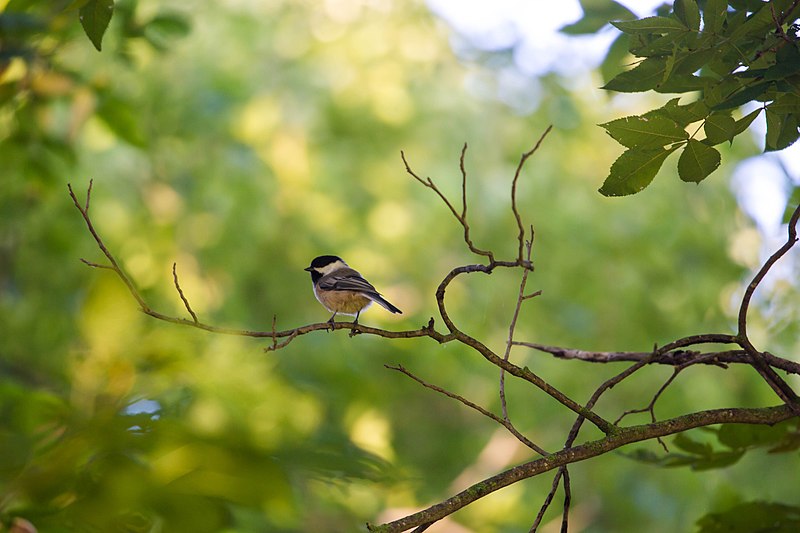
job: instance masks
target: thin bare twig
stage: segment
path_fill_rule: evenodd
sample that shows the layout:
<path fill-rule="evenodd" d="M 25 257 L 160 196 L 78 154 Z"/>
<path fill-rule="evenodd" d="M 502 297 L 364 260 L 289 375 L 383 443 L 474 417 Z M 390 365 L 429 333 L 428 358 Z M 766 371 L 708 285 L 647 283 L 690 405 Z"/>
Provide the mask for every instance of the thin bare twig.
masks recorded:
<path fill-rule="evenodd" d="M 440 387 L 427 382 L 423 380 L 409 371 L 401 365 L 383 365 L 388 369 L 394 370 L 402 373 L 427 388 L 440 393 L 463 404 L 502 425 L 523 444 L 537 453 L 544 456 L 548 454 L 548 452 L 531 441 L 517 430 L 508 420 L 495 414 L 463 397 Z"/>
<path fill-rule="evenodd" d="M 523 268 L 520 283 L 517 300 L 509 327 L 505 350 L 503 356 L 503 360 L 507 362 L 509 359 L 514 340 L 514 335 L 522 304 L 526 300 L 525 293 L 528 276 L 532 270 L 528 268 Z M 505 392 L 505 371 L 501 367 L 499 379 L 499 393 L 503 418 L 510 423 Z M 530 264 L 534 234 L 531 226 L 531 239 L 526 242 L 526 263 Z"/>
<path fill-rule="evenodd" d="M 533 147 L 528 151 L 522 154 L 518 163 L 512 183 L 511 192 L 511 204 L 512 210 L 518 229 L 518 259 L 522 264 L 523 258 L 523 247 L 525 230 L 524 229 L 522 219 L 517 206 L 517 186 L 519 177 L 526 162 L 539 148 L 546 137 L 552 129 L 552 124 L 547 127 Z"/>
<path fill-rule="evenodd" d="M 470 236 L 470 228 L 467 218 L 467 191 L 466 186 L 467 176 L 464 161 L 465 155 L 467 148 L 466 142 L 462 149 L 460 157 L 460 168 L 462 179 L 462 211 L 459 213 L 454 206 L 435 184 L 430 177 L 423 179 L 412 170 L 403 151 L 401 150 L 401 158 L 405 166 L 406 172 L 410 175 L 417 181 L 426 187 L 431 189 L 436 193 L 449 209 L 461 226 L 463 230 L 463 238 L 471 252 L 477 255 L 483 256 L 488 258 L 490 262 L 494 263 L 494 255 L 491 251 L 480 249 L 475 246 Z"/>
<path fill-rule="evenodd" d="M 147 312 L 149 308 L 128 277 L 119 266 L 116 260 L 106 247 L 96 231 L 89 217 L 89 206 L 93 180 L 90 181 L 84 206 L 81 206 L 70 184 L 67 185 L 70 196 L 74 204 L 81 214 L 89 230 L 98 246 L 110 263 L 110 267 L 103 267 L 94 264 L 90 265 L 102 268 L 108 268 L 114 271 L 124 283 L 143 311 Z M 90 264 L 87 260 L 83 262 Z"/>
<path fill-rule="evenodd" d="M 191 316 L 195 324 L 197 324 L 198 320 L 197 316 L 191 307 L 180 286 L 176 269 L 176 263 L 173 263 L 173 267 L 172 269 L 174 284 L 177 291 L 186 309 Z"/>
<path fill-rule="evenodd" d="M 563 504 L 561 533 L 568 533 L 568 520 L 571 503 L 571 488 L 570 477 L 568 469 L 565 465 L 560 468 L 563 472 L 564 501 Z"/>
<path fill-rule="evenodd" d="M 542 505 L 528 533 L 536 533 L 540 525 L 546 511 L 548 509 L 554 498 L 563 476 L 566 471 L 566 466 L 562 466 L 557 471 L 552 482 L 551 488 Z"/>

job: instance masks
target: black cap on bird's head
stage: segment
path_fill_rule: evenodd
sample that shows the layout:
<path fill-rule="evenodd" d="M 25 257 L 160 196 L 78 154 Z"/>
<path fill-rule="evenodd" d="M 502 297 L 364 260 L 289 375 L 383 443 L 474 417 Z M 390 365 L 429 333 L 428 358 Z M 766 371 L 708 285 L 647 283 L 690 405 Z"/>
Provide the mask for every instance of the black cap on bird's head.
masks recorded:
<path fill-rule="evenodd" d="M 340 257 L 332 255 L 317 256 L 312 262 L 310 266 L 303 270 L 310 272 L 313 282 L 315 282 L 330 270 L 340 267 L 346 267 L 346 264 Z M 333 267 L 331 266 L 338 263 L 338 267 Z"/>
<path fill-rule="evenodd" d="M 319 256 L 312 260 L 311 265 L 303 270 L 311 271 L 314 269 L 319 269 L 338 261 L 340 262 L 344 262 L 340 257 L 332 255 L 322 255 L 324 256 Z"/>

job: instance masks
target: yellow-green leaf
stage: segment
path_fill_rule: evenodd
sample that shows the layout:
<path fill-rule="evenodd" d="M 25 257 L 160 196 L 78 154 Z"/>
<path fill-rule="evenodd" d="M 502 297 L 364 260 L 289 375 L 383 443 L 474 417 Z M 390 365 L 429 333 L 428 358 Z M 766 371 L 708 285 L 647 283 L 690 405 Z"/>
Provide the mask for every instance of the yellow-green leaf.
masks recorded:
<path fill-rule="evenodd" d="M 114 0 L 91 0 L 80 8 L 79 13 L 79 20 L 86 34 L 97 50 L 101 50 L 103 37 L 112 17 L 114 5 Z"/>
<path fill-rule="evenodd" d="M 649 57 L 632 69 L 619 74 L 601 88 L 621 92 L 640 92 L 649 90 L 658 86 L 663 80 L 666 70 L 666 65 L 667 59 L 664 57 Z"/>
<path fill-rule="evenodd" d="M 605 196 L 622 196 L 634 194 L 641 191 L 651 183 L 667 156 L 673 152 L 675 148 L 665 149 L 666 148 L 649 149 L 631 148 L 623 153 L 613 164 L 609 174 L 599 192 Z"/>
<path fill-rule="evenodd" d="M 674 121 L 664 116 L 653 116 L 649 117 L 637 116 L 632 116 L 615 120 L 601 125 L 611 136 L 621 144 L 627 147 L 653 148 L 663 146 L 686 139 L 688 135 L 686 131 Z"/>
<path fill-rule="evenodd" d="M 610 23 L 625 33 L 666 33 L 678 31 L 686 31 L 687 27 L 680 21 L 675 18 L 670 17 L 652 16 L 637 20 L 629 21 L 613 21 Z"/>
<path fill-rule="evenodd" d="M 721 160 L 720 153 L 714 148 L 692 138 L 685 147 L 678 161 L 678 170 L 680 179 L 686 182 L 693 182 L 698 183 L 719 167 Z"/>
<path fill-rule="evenodd" d="M 700 28 L 700 13 L 698 5 L 695 0 L 676 0 L 674 3 L 674 8 L 675 14 L 691 31 L 698 31 Z"/>
<path fill-rule="evenodd" d="M 706 120 L 704 126 L 704 130 L 707 141 L 713 145 L 732 140 L 736 133 L 736 121 L 730 115 L 722 113 L 716 113 L 709 116 Z"/>

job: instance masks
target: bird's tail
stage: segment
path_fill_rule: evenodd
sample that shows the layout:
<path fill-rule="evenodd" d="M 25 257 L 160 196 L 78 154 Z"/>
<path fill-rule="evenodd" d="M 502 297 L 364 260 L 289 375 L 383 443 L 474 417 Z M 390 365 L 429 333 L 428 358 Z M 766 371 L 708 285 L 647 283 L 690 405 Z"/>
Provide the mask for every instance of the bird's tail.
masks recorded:
<path fill-rule="evenodd" d="M 363 294 L 376 303 L 377 303 L 389 311 L 396 314 L 402 314 L 402 311 L 398 308 L 383 298 L 380 294 L 375 293 L 373 294 Z"/>

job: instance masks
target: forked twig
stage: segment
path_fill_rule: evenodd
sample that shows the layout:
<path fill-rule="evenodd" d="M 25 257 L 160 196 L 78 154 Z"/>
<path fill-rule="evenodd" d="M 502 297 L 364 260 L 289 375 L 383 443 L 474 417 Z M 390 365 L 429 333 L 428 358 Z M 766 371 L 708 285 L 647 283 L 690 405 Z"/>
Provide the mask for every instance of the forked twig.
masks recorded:
<path fill-rule="evenodd" d="M 467 218 L 467 186 L 466 188 L 467 176 L 464 160 L 467 148 L 466 142 L 462 147 L 459 164 L 462 180 L 462 208 L 460 213 L 436 185 L 430 177 L 423 179 L 412 170 L 406 158 L 404 151 L 400 150 L 401 158 L 405 166 L 406 172 L 421 184 L 435 192 L 445 204 L 462 227 L 464 240 L 471 252 L 477 255 L 483 256 L 488 258 L 490 262 L 494 262 L 494 254 L 490 251 L 481 249 L 475 246 L 470 235 L 470 227 Z"/>
<path fill-rule="evenodd" d="M 522 264 L 523 258 L 524 238 L 525 232 L 523 222 L 517 206 L 517 186 L 519 177 L 525 164 L 530 157 L 535 154 L 548 134 L 552 129 L 552 124 L 547 127 L 533 147 L 528 151 L 522 154 L 518 163 L 512 183 L 511 192 L 511 204 L 512 210 L 518 229 L 518 259 Z"/>

